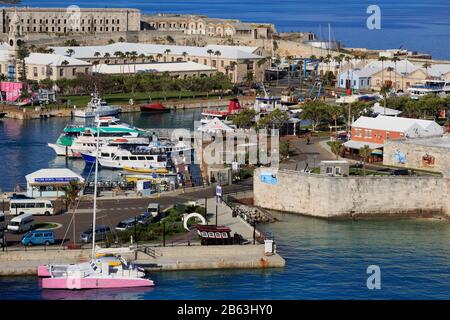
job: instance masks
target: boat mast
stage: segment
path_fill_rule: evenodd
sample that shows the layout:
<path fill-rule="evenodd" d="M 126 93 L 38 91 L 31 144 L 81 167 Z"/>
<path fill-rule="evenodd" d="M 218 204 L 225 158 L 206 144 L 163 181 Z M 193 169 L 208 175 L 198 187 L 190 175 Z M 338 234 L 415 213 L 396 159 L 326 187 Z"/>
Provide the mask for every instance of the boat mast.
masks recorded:
<path fill-rule="evenodd" d="M 97 132 L 96 149 L 95 166 L 94 187 L 94 192 L 93 213 L 93 219 L 92 240 L 92 259 L 95 259 L 95 246 L 96 224 L 96 212 L 97 192 L 98 170 L 99 147 L 100 120 L 97 117 Z"/>

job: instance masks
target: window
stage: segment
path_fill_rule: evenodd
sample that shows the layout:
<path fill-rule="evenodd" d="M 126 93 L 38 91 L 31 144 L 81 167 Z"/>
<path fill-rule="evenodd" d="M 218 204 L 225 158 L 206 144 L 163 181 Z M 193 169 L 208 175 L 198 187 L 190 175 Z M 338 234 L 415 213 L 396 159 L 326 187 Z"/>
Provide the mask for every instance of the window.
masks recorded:
<path fill-rule="evenodd" d="M 61 71 L 59 73 L 62 78 L 64 75 L 64 69 L 62 68 L 58 71 Z"/>
<path fill-rule="evenodd" d="M 34 77 L 37 77 L 38 75 L 38 71 L 37 67 L 33 67 L 33 73 Z"/>
<path fill-rule="evenodd" d="M 365 133 L 365 137 L 367 138 L 371 138 L 372 134 L 372 130 L 367 130 L 366 128 Z"/>
<path fill-rule="evenodd" d="M 76 74 L 76 68 L 72 68 L 72 75 L 75 76 Z"/>

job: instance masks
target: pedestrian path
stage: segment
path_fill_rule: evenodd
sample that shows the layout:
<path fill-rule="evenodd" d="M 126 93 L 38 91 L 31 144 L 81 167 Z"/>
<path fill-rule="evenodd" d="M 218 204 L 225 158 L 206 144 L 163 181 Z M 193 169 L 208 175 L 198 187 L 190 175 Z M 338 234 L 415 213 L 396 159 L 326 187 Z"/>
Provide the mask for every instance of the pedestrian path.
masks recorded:
<path fill-rule="evenodd" d="M 223 226 L 229 227 L 232 231 L 232 236 L 235 232 L 239 234 L 245 239 L 251 241 L 253 238 L 253 228 L 246 222 L 239 217 L 232 217 L 232 210 L 222 201 L 219 203 L 217 203 L 217 224 Z M 212 198 L 208 198 L 207 202 L 208 210 L 207 209 L 208 217 L 208 223 L 214 225 L 216 224 L 216 197 Z M 205 204 L 205 200 L 203 199 L 198 203 Z"/>

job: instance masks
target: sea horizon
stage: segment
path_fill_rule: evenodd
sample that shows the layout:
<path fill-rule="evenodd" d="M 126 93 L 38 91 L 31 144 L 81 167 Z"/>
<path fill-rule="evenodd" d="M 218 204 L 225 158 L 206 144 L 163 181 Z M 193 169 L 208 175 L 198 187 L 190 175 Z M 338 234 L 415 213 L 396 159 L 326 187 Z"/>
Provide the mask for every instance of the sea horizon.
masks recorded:
<path fill-rule="evenodd" d="M 150 3 L 143 0 L 134 1 L 131 6 L 129 2 L 118 0 L 110 0 L 107 6 L 102 2 L 82 0 L 63 1 L 49 0 L 22 0 L 16 6 L 47 7 L 66 7 L 72 5 L 77 5 L 81 7 L 115 7 L 120 8 L 130 7 L 140 9 L 143 14 L 168 13 L 181 14 L 199 14 L 219 18 L 239 19 L 246 22 L 274 23 L 278 32 L 313 32 L 328 41 L 328 24 L 331 24 L 331 40 L 338 40 L 346 47 L 377 49 L 396 49 L 400 48 L 432 54 L 434 59 L 450 59 L 450 43 L 444 39 L 450 38 L 450 3 L 442 0 L 433 0 L 426 2 L 415 0 L 392 3 L 387 0 L 380 0 L 376 3 L 381 9 L 381 30 L 368 30 L 366 23 L 369 16 L 367 9 L 373 2 L 366 0 L 359 1 L 351 0 L 338 1 L 328 0 L 313 3 L 295 0 L 267 0 L 262 2 L 254 0 L 244 1 L 231 0 L 227 1 L 220 0 L 212 2 L 203 0 L 184 1 L 180 0 L 155 0 Z M 10 4 L 5 6 L 15 6 Z"/>

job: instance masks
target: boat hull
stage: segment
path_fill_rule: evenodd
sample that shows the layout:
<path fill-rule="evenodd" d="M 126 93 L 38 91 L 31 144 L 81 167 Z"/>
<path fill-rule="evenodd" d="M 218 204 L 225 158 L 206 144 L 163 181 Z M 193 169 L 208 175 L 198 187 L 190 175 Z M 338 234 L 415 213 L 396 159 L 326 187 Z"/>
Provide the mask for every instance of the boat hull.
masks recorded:
<path fill-rule="evenodd" d="M 48 143 L 48 146 L 54 150 L 57 155 L 58 156 L 62 156 L 75 157 L 80 156 L 76 153 L 73 153 L 69 146 L 65 146 L 57 144 Z M 66 149 L 67 147 L 67 151 Z"/>
<path fill-rule="evenodd" d="M 143 278 L 113 278 L 91 277 L 82 278 L 74 277 L 58 277 L 54 278 L 42 278 L 42 289 L 63 289 L 67 290 L 98 289 L 122 288 L 143 287 L 150 287 L 154 286 L 154 282 L 152 280 Z"/>
<path fill-rule="evenodd" d="M 96 160 L 96 157 L 86 153 L 81 153 L 81 155 L 84 161 L 88 164 L 95 164 Z"/>
<path fill-rule="evenodd" d="M 150 104 L 141 106 L 140 108 L 141 112 L 148 113 L 157 113 L 170 112 L 170 109 L 165 107 L 161 104 L 160 103 L 156 103 L 154 104 Z"/>
<path fill-rule="evenodd" d="M 75 117 L 84 118 L 93 118 L 97 117 L 114 116 L 120 113 L 122 109 L 118 108 L 113 108 L 110 110 L 101 110 L 93 111 L 77 110 L 73 113 Z"/>
<path fill-rule="evenodd" d="M 50 277 L 51 275 L 49 270 L 49 266 L 45 265 L 40 265 L 39 267 L 38 265 L 37 271 L 38 277 Z"/>

